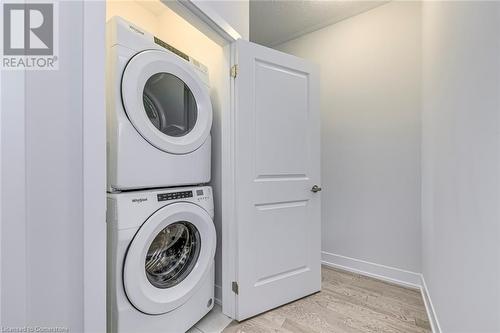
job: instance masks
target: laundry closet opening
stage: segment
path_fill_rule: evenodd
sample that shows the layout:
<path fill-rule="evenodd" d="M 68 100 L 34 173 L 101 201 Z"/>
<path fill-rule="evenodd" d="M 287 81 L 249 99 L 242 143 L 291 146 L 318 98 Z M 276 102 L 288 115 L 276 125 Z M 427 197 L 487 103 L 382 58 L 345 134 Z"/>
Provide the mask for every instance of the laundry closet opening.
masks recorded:
<path fill-rule="evenodd" d="M 156 37 L 155 42 L 182 57 L 188 56 L 194 59 L 207 69 L 213 115 L 211 131 L 212 144 L 211 159 L 211 180 L 209 184 L 213 189 L 215 212 L 214 221 L 217 233 L 216 269 L 215 286 L 215 301 L 220 304 L 222 295 L 221 286 L 222 281 L 221 258 L 222 229 L 221 222 L 221 157 L 222 153 L 221 132 L 221 115 L 229 111 L 230 75 L 229 47 L 216 42 L 160 1 L 126 1 L 106 0 L 106 21 L 118 16 Z M 156 122 L 152 121 L 153 125 L 162 132 L 168 132 L 171 137 L 181 137 L 193 129 L 189 127 L 199 116 L 192 107 L 186 114 L 191 119 L 180 119 L 174 114 L 174 119 L 167 119 L 173 126 L 163 126 L 160 116 Z M 154 93 L 154 89 L 159 89 L 158 84 L 177 86 L 180 81 L 172 77 L 150 78 L 145 93 Z M 144 98 L 144 107 L 148 113 L 148 98 Z M 184 105 L 191 105 L 189 101 L 190 95 L 183 94 L 189 98 Z M 162 79 L 160 83 L 153 79 Z M 154 116 L 149 119 L 156 119 Z M 149 112 L 154 112 L 153 108 Z"/>

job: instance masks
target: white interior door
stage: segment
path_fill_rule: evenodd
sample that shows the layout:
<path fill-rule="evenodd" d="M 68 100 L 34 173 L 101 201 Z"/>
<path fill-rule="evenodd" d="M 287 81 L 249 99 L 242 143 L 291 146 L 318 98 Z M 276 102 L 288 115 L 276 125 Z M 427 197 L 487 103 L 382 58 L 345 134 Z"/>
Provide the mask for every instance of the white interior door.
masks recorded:
<path fill-rule="evenodd" d="M 305 60 L 255 44 L 240 40 L 235 43 L 235 62 L 238 66 L 237 76 L 234 80 L 235 115 L 234 120 L 235 206 L 235 267 L 234 272 L 235 316 L 237 320 L 242 320 L 320 290 L 321 286 L 320 259 L 320 193 L 312 190 L 314 185 L 320 185 L 319 85 L 317 68 Z"/>

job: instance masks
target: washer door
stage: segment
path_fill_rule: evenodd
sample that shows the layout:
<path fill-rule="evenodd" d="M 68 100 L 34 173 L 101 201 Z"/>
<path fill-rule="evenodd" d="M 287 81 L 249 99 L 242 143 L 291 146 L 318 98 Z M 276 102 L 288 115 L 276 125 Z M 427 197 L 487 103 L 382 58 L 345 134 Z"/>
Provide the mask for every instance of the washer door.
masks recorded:
<path fill-rule="evenodd" d="M 216 234 L 212 220 L 206 211 L 194 204 L 181 202 L 165 206 L 149 217 L 136 234 L 130 245 L 125 258 L 123 276 L 125 291 L 130 302 L 140 311 L 147 314 L 161 314 L 173 310 L 186 302 L 199 287 L 202 278 L 209 269 L 214 257 L 216 245 Z"/>
<path fill-rule="evenodd" d="M 205 141 L 209 135 L 212 123 L 212 107 L 208 89 L 196 74 L 194 69 L 184 60 L 175 55 L 168 52 L 157 50 L 148 50 L 139 53 L 130 60 L 123 73 L 121 88 L 122 98 L 125 111 L 128 117 L 141 136 L 158 149 L 174 154 L 187 154 L 199 148 Z"/>

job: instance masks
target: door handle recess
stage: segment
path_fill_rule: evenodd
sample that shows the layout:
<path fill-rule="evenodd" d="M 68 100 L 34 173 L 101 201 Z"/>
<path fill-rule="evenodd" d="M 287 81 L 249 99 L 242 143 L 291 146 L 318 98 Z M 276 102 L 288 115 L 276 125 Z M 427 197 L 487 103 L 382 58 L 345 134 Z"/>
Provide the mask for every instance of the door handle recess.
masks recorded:
<path fill-rule="evenodd" d="M 323 189 L 317 185 L 314 185 L 311 189 L 311 191 L 315 193 L 320 191 Z"/>

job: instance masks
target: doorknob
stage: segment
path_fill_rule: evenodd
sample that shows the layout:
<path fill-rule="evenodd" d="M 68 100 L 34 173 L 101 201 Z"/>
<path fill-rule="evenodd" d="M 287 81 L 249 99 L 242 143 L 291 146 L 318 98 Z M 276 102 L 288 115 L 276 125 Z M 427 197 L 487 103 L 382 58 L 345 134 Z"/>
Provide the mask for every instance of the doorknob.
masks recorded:
<path fill-rule="evenodd" d="M 315 193 L 320 191 L 323 189 L 317 185 L 314 185 L 311 189 L 311 191 Z"/>

